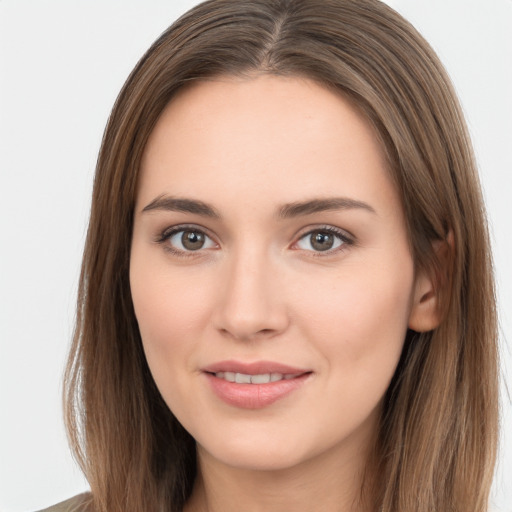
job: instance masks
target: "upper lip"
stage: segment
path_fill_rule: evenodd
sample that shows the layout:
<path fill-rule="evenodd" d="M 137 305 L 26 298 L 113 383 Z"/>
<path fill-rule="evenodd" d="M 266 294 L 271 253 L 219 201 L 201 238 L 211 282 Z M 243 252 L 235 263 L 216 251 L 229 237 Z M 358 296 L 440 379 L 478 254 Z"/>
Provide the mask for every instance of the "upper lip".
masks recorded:
<path fill-rule="evenodd" d="M 219 361 L 204 367 L 202 370 L 207 373 L 230 372 L 252 375 L 258 375 L 272 373 L 279 373 L 285 375 L 298 375 L 311 372 L 311 370 L 304 369 L 270 361 L 258 361 L 249 363 L 231 360 L 227 360 L 225 361 Z"/>

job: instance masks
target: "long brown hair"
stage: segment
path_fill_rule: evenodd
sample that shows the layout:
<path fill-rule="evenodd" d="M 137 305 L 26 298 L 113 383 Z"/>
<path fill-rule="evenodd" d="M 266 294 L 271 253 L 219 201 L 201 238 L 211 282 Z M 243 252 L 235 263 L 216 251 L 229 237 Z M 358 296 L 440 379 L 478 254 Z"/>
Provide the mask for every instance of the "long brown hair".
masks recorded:
<path fill-rule="evenodd" d="M 308 77 L 348 97 L 371 122 L 386 151 L 390 172 L 400 193 L 415 264 L 437 276 L 442 300 L 442 324 L 428 333 L 408 333 L 401 359 L 386 397 L 373 463 L 379 468 L 378 479 L 364 489 L 375 509 L 384 512 L 485 512 L 496 456 L 498 409 L 495 298 L 485 214 L 472 149 L 461 110 L 449 80 L 435 53 L 414 28 L 393 10 L 377 0 L 210 0 L 192 9 L 169 28 L 145 54 L 127 80 L 115 104 L 107 126 L 97 164 L 90 221 L 80 279 L 76 328 L 66 374 L 65 405 L 70 442 L 91 486 L 95 509 L 101 512 L 179 511 L 190 494 L 196 471 L 195 442 L 179 424 L 159 394 L 146 363 L 131 300 L 128 273 L 134 206 L 139 166 L 145 144 L 159 116 L 178 89 L 193 81 L 219 75 L 269 74 Z M 449 268 L 441 268 L 435 242 L 448 239 L 452 251 Z"/>

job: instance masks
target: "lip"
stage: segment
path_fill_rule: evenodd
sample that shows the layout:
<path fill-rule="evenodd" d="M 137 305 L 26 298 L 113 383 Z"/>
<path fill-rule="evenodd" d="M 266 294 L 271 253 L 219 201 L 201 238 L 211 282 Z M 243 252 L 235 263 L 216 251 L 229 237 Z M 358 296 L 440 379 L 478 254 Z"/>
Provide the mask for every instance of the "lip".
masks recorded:
<path fill-rule="evenodd" d="M 311 372 L 311 370 L 295 367 L 271 361 L 259 361 L 248 363 L 232 360 L 227 360 L 214 363 L 203 368 L 201 370 L 208 373 L 229 372 L 242 373 L 252 375 L 270 373 L 275 373 L 299 375 L 304 373 Z"/>
<path fill-rule="evenodd" d="M 302 386 L 312 374 L 311 370 L 294 367 L 270 361 L 261 361 L 250 363 L 245 363 L 237 361 L 222 361 L 204 367 L 202 370 L 216 396 L 229 405 L 244 409 L 260 409 L 268 406 L 285 397 Z M 215 375 L 219 372 L 230 372 L 254 375 L 272 373 L 280 373 L 289 376 L 293 374 L 292 378 L 261 384 L 242 384 L 228 381 Z"/>

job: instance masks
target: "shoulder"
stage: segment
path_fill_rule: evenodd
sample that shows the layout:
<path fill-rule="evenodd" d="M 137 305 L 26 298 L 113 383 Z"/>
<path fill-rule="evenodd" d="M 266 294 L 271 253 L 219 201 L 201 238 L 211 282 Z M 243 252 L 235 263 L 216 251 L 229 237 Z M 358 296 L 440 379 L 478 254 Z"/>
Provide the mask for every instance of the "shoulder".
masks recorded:
<path fill-rule="evenodd" d="M 92 504 L 92 497 L 90 493 L 84 493 L 74 497 L 57 504 L 44 509 L 38 512 L 94 512 Z"/>

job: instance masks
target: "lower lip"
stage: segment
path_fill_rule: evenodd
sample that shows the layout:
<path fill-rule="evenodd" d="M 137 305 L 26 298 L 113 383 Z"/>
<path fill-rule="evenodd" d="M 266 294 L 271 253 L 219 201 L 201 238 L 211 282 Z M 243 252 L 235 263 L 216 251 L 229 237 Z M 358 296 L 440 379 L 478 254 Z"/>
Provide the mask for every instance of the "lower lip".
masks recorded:
<path fill-rule="evenodd" d="M 239 408 L 250 409 L 260 409 L 270 405 L 283 398 L 291 393 L 301 387 L 311 374 L 307 373 L 288 380 L 284 379 L 279 381 L 262 384 L 241 384 L 227 381 L 210 373 L 205 374 L 215 394 L 226 403 Z"/>

